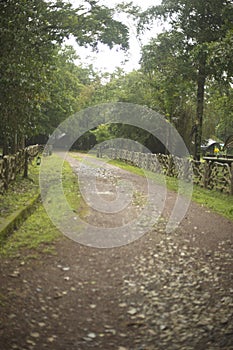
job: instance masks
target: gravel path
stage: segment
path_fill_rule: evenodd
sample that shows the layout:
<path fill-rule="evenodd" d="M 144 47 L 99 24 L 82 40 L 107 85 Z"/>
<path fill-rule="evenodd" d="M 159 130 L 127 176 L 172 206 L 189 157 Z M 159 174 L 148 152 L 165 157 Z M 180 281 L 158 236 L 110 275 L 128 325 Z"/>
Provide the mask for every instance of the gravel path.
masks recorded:
<path fill-rule="evenodd" d="M 173 233 L 167 234 L 164 230 L 164 222 L 177 195 L 169 191 L 163 213 L 164 220 L 160 220 L 156 227 L 129 244 L 109 249 L 101 249 L 80 244 L 64 237 L 55 243 L 57 255 L 41 255 L 41 259 L 25 260 L 22 254 L 13 259 L 1 259 L 0 276 L 1 283 L 0 290 L 1 299 L 0 308 L 0 349 L 40 350 L 44 349 L 59 350 L 83 350 L 87 349 L 116 350 L 207 350 L 233 349 L 233 223 L 199 205 L 192 203 L 183 221 Z M 115 197 L 114 191 L 121 179 L 130 180 L 134 185 L 133 204 L 119 215 L 106 214 L 104 217 L 91 208 L 86 219 L 91 223 L 103 228 L 110 224 L 116 226 L 139 215 L 143 205 L 146 186 L 142 178 L 111 166 L 103 172 L 92 164 L 92 169 L 87 165 L 85 172 L 87 179 L 89 170 L 97 176 L 97 186 L 99 194 L 110 204 Z M 73 167 L 79 167 L 76 161 L 69 159 Z"/>

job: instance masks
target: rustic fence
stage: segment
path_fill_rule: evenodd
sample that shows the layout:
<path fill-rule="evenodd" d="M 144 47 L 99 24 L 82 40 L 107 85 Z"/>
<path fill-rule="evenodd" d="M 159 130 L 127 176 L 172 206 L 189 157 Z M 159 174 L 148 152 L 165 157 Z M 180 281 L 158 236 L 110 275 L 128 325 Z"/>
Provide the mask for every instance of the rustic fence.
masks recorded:
<path fill-rule="evenodd" d="M 38 145 L 34 145 L 32 146 L 27 147 L 24 149 L 20 150 L 16 153 L 17 154 L 4 156 L 0 161 L 0 193 L 4 193 L 8 188 L 9 184 L 14 180 L 15 180 L 17 174 L 22 173 L 23 173 L 25 177 L 27 176 L 28 164 L 34 157 L 36 157 L 39 151 L 39 147 Z"/>
<path fill-rule="evenodd" d="M 233 195 L 233 161 L 231 164 L 214 162 L 200 161 L 195 161 L 190 159 L 174 157 L 176 156 L 160 154 L 143 153 L 120 149 L 111 149 L 102 151 L 105 153 L 112 159 L 116 159 L 128 162 L 128 163 L 153 172 L 162 174 L 167 176 L 174 177 L 190 182 L 191 180 L 195 184 L 208 189 L 220 191 L 224 193 Z"/>

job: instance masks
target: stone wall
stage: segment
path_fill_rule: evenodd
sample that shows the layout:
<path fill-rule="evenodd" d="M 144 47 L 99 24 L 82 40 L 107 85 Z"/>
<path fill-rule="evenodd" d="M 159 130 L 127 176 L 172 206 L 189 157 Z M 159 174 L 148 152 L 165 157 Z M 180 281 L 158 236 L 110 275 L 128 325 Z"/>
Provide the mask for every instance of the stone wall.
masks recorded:
<path fill-rule="evenodd" d="M 4 156 L 0 161 L 0 193 L 3 193 L 7 190 L 10 183 L 11 182 L 15 180 L 17 174 L 25 172 L 27 170 L 28 162 L 38 155 L 39 147 L 38 145 L 33 145 L 19 151 L 16 153 L 17 154 Z"/>
<path fill-rule="evenodd" d="M 231 164 L 215 162 L 198 161 L 182 158 L 175 157 L 170 155 L 135 152 L 121 149 L 110 149 L 104 151 L 111 159 L 115 159 L 125 161 L 140 168 L 172 177 L 177 177 L 186 181 L 191 181 L 195 184 L 208 189 L 220 191 L 224 193 L 233 195 L 233 161 Z"/>

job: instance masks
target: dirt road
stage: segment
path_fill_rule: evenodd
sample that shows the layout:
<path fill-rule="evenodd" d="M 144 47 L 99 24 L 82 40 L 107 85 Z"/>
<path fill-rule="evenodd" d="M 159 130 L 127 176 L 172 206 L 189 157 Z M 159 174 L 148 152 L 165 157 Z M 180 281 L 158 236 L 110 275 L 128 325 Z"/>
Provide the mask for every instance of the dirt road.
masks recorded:
<path fill-rule="evenodd" d="M 0 350 L 18 349 L 23 350 L 35 349 L 72 350 L 99 349 L 104 350 L 207 350 L 233 349 L 233 223 L 211 212 L 207 209 L 192 203 L 182 222 L 174 232 L 167 234 L 164 230 L 164 221 L 160 220 L 156 227 L 145 234 L 141 234 L 130 244 L 109 248 L 97 248 L 78 243 L 66 237 L 62 237 L 55 243 L 56 255 L 46 255 L 41 252 L 40 259 L 25 260 L 22 252 L 17 258 L 9 259 L 1 258 L 0 277 Z M 88 223 L 104 229 L 111 223 L 114 227 L 126 224 L 139 215 L 143 206 L 146 187 L 144 179 L 111 166 L 103 173 L 101 169 L 86 162 L 86 179 L 89 171 L 94 171 L 98 178 L 96 185 L 98 193 L 110 204 L 115 197 L 114 188 L 120 181 L 124 184 L 130 179 L 134 186 L 134 191 L 129 191 L 132 205 L 128 211 L 124 210 L 119 214 L 98 214 L 96 210 L 90 209 L 86 218 Z M 173 192 L 168 192 L 163 216 L 168 215 L 176 196 Z M 69 159 L 74 169 L 79 167 L 78 161 Z M 93 239 L 93 234 L 87 240 Z"/>

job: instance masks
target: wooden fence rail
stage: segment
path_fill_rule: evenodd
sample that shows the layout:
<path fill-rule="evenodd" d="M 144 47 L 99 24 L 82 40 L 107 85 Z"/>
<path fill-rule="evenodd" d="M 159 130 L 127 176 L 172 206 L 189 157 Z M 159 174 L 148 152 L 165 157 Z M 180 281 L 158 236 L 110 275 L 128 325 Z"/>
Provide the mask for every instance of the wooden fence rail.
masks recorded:
<path fill-rule="evenodd" d="M 20 172 L 24 173 L 24 176 L 27 176 L 27 172 L 28 162 L 34 158 L 38 154 L 39 150 L 39 146 L 38 145 L 34 145 L 32 146 L 27 147 L 24 149 L 20 150 L 16 153 L 17 154 L 4 156 L 0 161 L 0 193 L 4 193 L 7 190 L 10 183 L 11 182 L 15 180 L 17 174 L 22 173 Z"/>
<path fill-rule="evenodd" d="M 215 162 L 199 161 L 195 161 L 190 159 L 174 157 L 176 156 L 160 154 L 143 153 L 120 149 L 106 149 L 100 152 L 107 155 L 112 159 L 116 159 L 124 161 L 141 168 L 168 176 L 175 177 L 187 181 L 191 181 L 195 184 L 208 189 L 220 191 L 227 194 L 233 195 L 233 161 L 231 164 Z"/>

